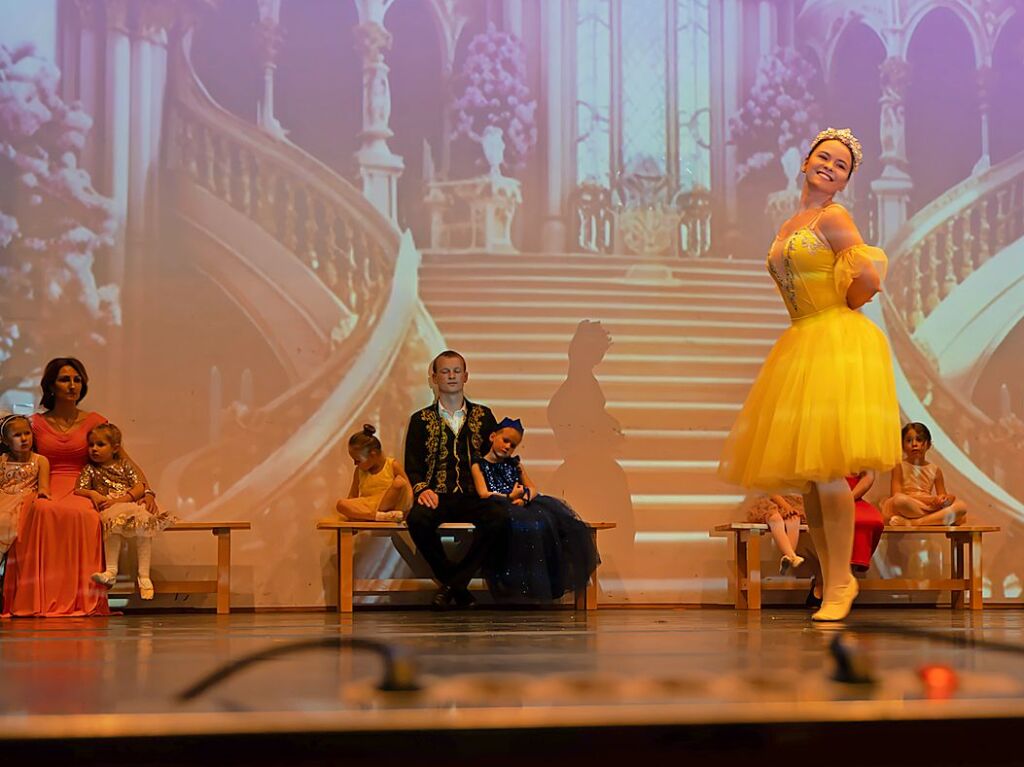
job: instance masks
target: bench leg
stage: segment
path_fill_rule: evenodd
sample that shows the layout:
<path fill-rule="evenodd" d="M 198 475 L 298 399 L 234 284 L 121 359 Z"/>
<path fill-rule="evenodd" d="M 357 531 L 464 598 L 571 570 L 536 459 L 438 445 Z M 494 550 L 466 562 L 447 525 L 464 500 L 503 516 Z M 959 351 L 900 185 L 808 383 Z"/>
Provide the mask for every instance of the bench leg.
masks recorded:
<path fill-rule="evenodd" d="M 598 603 L 599 587 L 598 570 L 596 566 L 595 569 L 588 581 L 584 592 L 574 592 L 574 610 L 593 610 L 597 609 Z M 591 529 L 589 531 L 595 551 L 600 551 L 597 548 L 597 530 Z"/>
<path fill-rule="evenodd" d="M 230 613 L 230 580 L 231 558 L 231 530 L 227 528 L 216 528 L 213 532 L 217 538 L 218 546 L 217 573 L 217 614 L 225 615 Z"/>
<path fill-rule="evenodd" d="M 951 579 L 963 581 L 965 577 L 964 572 L 965 561 L 964 556 L 964 548 L 965 542 L 963 536 L 955 533 L 949 534 L 951 563 Z M 951 609 L 963 609 L 966 589 L 963 585 L 951 591 Z"/>
<path fill-rule="evenodd" d="M 760 555 L 760 531 L 754 530 L 742 530 L 736 532 L 735 567 L 734 575 L 736 586 L 736 594 L 735 605 L 736 609 L 761 610 Z"/>
<path fill-rule="evenodd" d="M 746 567 L 746 542 L 741 533 L 737 531 L 732 535 L 733 541 L 733 557 L 732 580 L 735 588 L 734 601 L 734 607 L 738 610 L 747 610 L 747 596 L 744 587 L 744 575 Z"/>
<path fill-rule="evenodd" d="M 596 566 L 587 585 L 586 594 L 586 603 L 585 601 L 586 610 L 596 610 L 598 606 L 598 602 L 599 584 L 597 567 Z M 597 548 L 597 530 L 590 530 L 593 545 L 595 551 L 599 551 Z"/>
<path fill-rule="evenodd" d="M 982 533 L 970 533 L 970 539 L 968 545 L 970 556 L 970 572 L 969 576 L 970 606 L 972 611 L 979 611 L 983 609 L 982 592 L 982 579 L 983 575 L 982 560 Z"/>
<path fill-rule="evenodd" d="M 747 543 L 746 567 L 747 573 L 747 593 L 748 609 L 755 610 L 760 610 L 762 606 L 761 591 L 761 573 L 760 569 L 761 559 L 760 553 L 761 533 L 758 529 L 749 532 L 749 539 Z"/>
<path fill-rule="evenodd" d="M 343 613 L 352 613 L 354 597 L 354 551 L 355 531 L 349 530 L 338 530 L 337 545 L 338 573 L 338 612 Z"/>

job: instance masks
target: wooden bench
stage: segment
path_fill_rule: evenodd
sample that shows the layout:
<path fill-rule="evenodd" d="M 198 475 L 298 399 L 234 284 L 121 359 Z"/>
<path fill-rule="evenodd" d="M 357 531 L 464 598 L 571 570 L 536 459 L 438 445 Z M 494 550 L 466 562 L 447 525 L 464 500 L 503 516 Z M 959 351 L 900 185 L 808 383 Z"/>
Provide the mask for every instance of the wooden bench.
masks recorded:
<path fill-rule="evenodd" d="M 982 610 L 982 536 L 986 533 L 998 532 L 1000 528 L 995 526 L 964 525 L 960 526 L 886 526 L 883 535 L 945 535 L 950 543 L 950 577 L 935 579 L 894 578 L 884 579 L 857 579 L 861 591 L 951 591 L 951 608 L 963 608 L 965 595 L 970 594 L 970 606 L 972 610 Z M 761 596 L 763 590 L 791 590 L 808 588 L 805 580 L 777 577 L 762 578 L 760 569 L 761 559 L 761 536 L 770 533 L 767 524 L 737 522 L 715 526 L 713 532 L 732 534 L 734 540 L 733 553 L 734 561 L 735 609 L 760 610 L 762 601 Z M 807 531 L 806 525 L 802 525 L 800 530 Z"/>
<path fill-rule="evenodd" d="M 233 522 L 180 522 L 167 527 L 164 532 L 210 531 L 217 539 L 217 580 L 194 580 L 174 581 L 153 579 L 155 594 L 198 594 L 215 593 L 217 597 L 217 614 L 230 614 L 231 531 L 236 530 L 251 530 L 251 522 L 235 521 Z M 110 593 L 117 595 L 134 593 L 136 586 L 134 580 L 129 588 L 115 586 Z"/>
<path fill-rule="evenodd" d="M 379 595 L 397 592 L 422 591 L 433 590 L 437 588 L 431 579 L 423 578 L 399 579 L 354 579 L 355 537 L 361 533 L 392 536 L 408 529 L 405 523 L 389 522 L 359 522 L 336 519 L 327 519 L 316 522 L 316 530 L 335 532 L 338 564 L 338 612 L 352 613 L 355 595 Z M 597 609 L 598 587 L 597 573 L 595 569 L 584 594 L 575 593 L 574 609 Z M 459 536 L 471 532 L 475 527 L 470 523 L 445 523 L 440 526 L 440 531 Z M 598 531 L 616 528 L 616 524 L 608 522 L 586 522 L 596 547 Z"/>

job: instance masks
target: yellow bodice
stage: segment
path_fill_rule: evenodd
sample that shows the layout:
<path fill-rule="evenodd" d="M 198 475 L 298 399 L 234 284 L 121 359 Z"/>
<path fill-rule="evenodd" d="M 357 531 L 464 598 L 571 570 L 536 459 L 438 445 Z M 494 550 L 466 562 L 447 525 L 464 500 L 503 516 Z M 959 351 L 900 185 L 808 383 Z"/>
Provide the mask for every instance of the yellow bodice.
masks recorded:
<path fill-rule="evenodd" d="M 849 247 L 837 254 L 816 234 L 811 224 L 799 228 L 785 238 L 776 238 L 769 252 L 767 267 L 778 288 L 792 320 L 796 321 L 834 307 L 847 305 L 846 294 L 853 281 L 863 270 L 867 263 L 872 263 L 883 279 L 888 261 L 882 249 L 861 244 Z"/>

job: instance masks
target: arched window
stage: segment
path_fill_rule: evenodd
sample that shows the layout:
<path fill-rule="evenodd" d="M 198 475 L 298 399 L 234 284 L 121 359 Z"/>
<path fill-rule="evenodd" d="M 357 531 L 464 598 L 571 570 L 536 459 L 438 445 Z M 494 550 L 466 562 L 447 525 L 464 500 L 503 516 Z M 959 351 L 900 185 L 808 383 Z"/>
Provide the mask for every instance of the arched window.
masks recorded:
<path fill-rule="evenodd" d="M 591 180 L 609 186 L 625 169 L 656 164 L 660 173 L 670 178 L 680 190 L 710 186 L 710 73 L 709 0 L 575 0 L 576 178 L 578 182 Z"/>

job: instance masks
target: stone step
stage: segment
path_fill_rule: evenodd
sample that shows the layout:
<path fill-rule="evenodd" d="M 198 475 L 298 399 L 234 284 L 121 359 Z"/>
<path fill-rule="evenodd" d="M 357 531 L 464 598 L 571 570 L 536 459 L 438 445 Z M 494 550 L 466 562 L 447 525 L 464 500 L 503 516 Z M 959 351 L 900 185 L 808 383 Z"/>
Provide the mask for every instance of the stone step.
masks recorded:
<path fill-rule="evenodd" d="M 779 310 L 780 315 L 785 315 L 777 291 L 773 288 L 748 292 L 725 290 L 656 289 L 639 287 L 633 289 L 621 284 L 595 286 L 589 289 L 541 286 L 533 286 L 526 296 L 513 296 L 503 283 L 493 282 L 475 287 L 471 294 L 455 295 L 445 280 L 434 280 L 428 283 L 421 283 L 420 295 L 429 306 L 459 305 L 470 306 L 477 304 L 489 305 L 493 301 L 517 303 L 521 301 L 539 301 L 562 302 L 581 305 L 614 303 L 644 307 L 654 306 L 703 305 L 728 307 L 739 306 L 762 306 Z"/>
<path fill-rule="evenodd" d="M 763 277 L 756 278 L 743 276 L 714 278 L 710 276 L 688 279 L 678 284 L 670 283 L 658 284 L 630 281 L 622 274 L 593 275 L 589 276 L 566 276 L 560 272 L 528 274 L 516 271 L 505 273 L 470 274 L 460 273 L 446 274 L 426 272 L 421 274 L 420 284 L 424 291 L 446 286 L 453 297 L 472 294 L 474 290 L 499 285 L 511 294 L 525 294 L 538 287 L 560 287 L 568 292 L 619 289 L 634 291 L 646 286 L 651 293 L 670 294 L 675 291 L 715 290 L 727 294 L 733 293 L 771 295 L 777 292 L 771 279 Z"/>
<path fill-rule="evenodd" d="M 710 408 L 719 409 L 730 404 L 737 408 L 745 400 L 753 381 L 753 377 L 710 376 L 706 377 L 691 376 L 675 380 L 679 381 L 666 389 L 663 394 L 646 398 L 635 396 L 628 387 L 616 387 L 614 394 L 622 395 L 620 399 L 612 400 L 625 409 L 641 409 L 646 410 L 664 405 L 667 409 L 666 417 L 671 418 L 671 413 Z M 517 386 L 515 378 L 502 382 L 486 383 L 470 378 L 476 383 L 472 386 L 472 396 L 484 402 L 496 401 L 526 403 L 532 407 L 542 405 L 546 407 L 558 387 L 549 388 L 549 392 L 533 398 L 524 395 L 525 389 Z M 611 392 L 602 388 L 602 394 L 607 398 Z"/>
<path fill-rule="evenodd" d="M 707 370 L 696 370 L 692 365 L 686 370 L 692 375 L 673 375 L 644 377 L 601 373 L 597 378 L 602 393 L 608 400 L 649 405 L 664 402 L 681 402 L 683 396 L 695 390 L 707 390 L 707 382 L 730 381 L 753 381 L 756 367 L 740 370 L 722 368 L 714 369 L 709 365 Z M 472 361 L 470 369 L 470 383 L 468 387 L 474 397 L 486 402 L 496 398 L 534 400 L 546 404 L 567 379 L 565 374 L 541 374 L 525 372 L 529 367 L 498 373 L 482 372 L 478 361 Z M 694 400 L 688 403 L 698 408 L 724 402 L 739 405 L 745 398 L 747 389 L 732 388 L 725 397 L 719 396 L 705 400 Z"/>
<path fill-rule="evenodd" d="M 687 369 L 707 358 L 763 360 L 775 342 L 775 338 L 745 338 L 735 335 L 728 336 L 676 335 L 656 337 L 617 333 L 612 337 L 611 347 L 597 368 L 599 372 L 637 373 L 641 371 L 660 376 L 658 365 Z M 539 372 L 562 371 L 568 363 L 567 349 L 573 334 L 564 331 L 557 333 L 490 333 L 480 339 L 472 333 L 449 333 L 446 337 L 450 344 L 465 353 L 471 369 L 476 370 L 484 363 L 490 366 L 490 370 L 501 371 L 505 365 L 511 370 L 534 370 L 534 364 Z"/>
<path fill-rule="evenodd" d="M 620 440 L 610 431 L 606 434 L 597 433 L 593 436 L 591 449 L 599 454 L 607 451 L 617 460 L 685 460 L 718 461 L 728 430 L 724 429 L 645 429 L 628 427 L 623 429 L 624 435 Z M 551 427 L 532 427 L 529 432 L 529 445 L 527 454 L 539 459 L 557 459 L 563 456 L 564 452 L 555 439 Z"/>
<path fill-rule="evenodd" d="M 645 339 L 652 343 L 663 342 L 668 339 L 711 338 L 747 339 L 751 338 L 776 339 L 790 325 L 779 321 L 749 322 L 713 318 L 701 319 L 635 319 L 618 318 L 602 323 L 615 342 L 619 333 L 630 339 Z M 453 318 L 443 319 L 437 323 L 445 337 L 476 338 L 492 340 L 552 336 L 570 339 L 581 319 L 552 317 L 534 318 L 529 317 L 475 316 L 466 315 L 457 319 Z"/>
<path fill-rule="evenodd" d="M 749 323 L 767 323 L 784 326 L 789 324 L 788 317 L 779 304 L 756 306 L 691 305 L 684 302 L 661 306 L 594 301 L 586 303 L 572 302 L 567 297 L 565 301 L 537 301 L 525 298 L 521 301 L 466 302 L 454 301 L 436 301 L 428 303 L 428 308 L 439 326 L 449 323 L 470 322 L 483 318 L 498 318 L 505 323 L 514 318 L 517 322 L 525 318 L 563 321 L 568 320 L 575 326 L 582 318 L 601 321 L 607 324 L 634 321 L 668 322 L 708 320 Z"/>
<path fill-rule="evenodd" d="M 640 429 L 665 427 L 679 429 L 730 429 L 735 420 L 741 406 L 732 402 L 695 402 L 687 398 L 679 401 L 644 402 L 628 401 L 608 401 L 605 408 L 623 427 Z M 480 400 L 487 403 L 498 417 L 508 416 L 521 419 L 526 427 L 535 426 L 548 426 L 547 415 L 548 399 L 529 399 L 482 396 Z"/>
<path fill-rule="evenodd" d="M 716 475 L 717 461 L 684 461 L 663 459 L 650 461 L 636 460 L 619 460 L 619 465 L 628 474 L 630 492 L 643 495 L 666 495 L 688 493 L 706 495 L 735 495 L 738 491 L 732 486 L 720 480 Z M 530 432 L 529 427 L 524 445 L 520 452 L 523 462 L 532 478 L 543 492 L 552 487 L 552 478 L 563 462 L 559 459 L 533 457 L 530 447 Z"/>
<path fill-rule="evenodd" d="M 667 269 L 674 273 L 735 275 L 735 274 L 765 275 L 765 259 L 655 259 L 641 259 L 631 256 L 582 253 L 541 253 L 497 254 L 471 253 L 449 254 L 430 252 L 423 255 L 423 270 L 484 272 L 489 271 L 521 271 L 533 268 L 555 268 L 568 273 L 582 270 L 599 269 L 625 271 L 635 267 L 645 268 Z"/>

